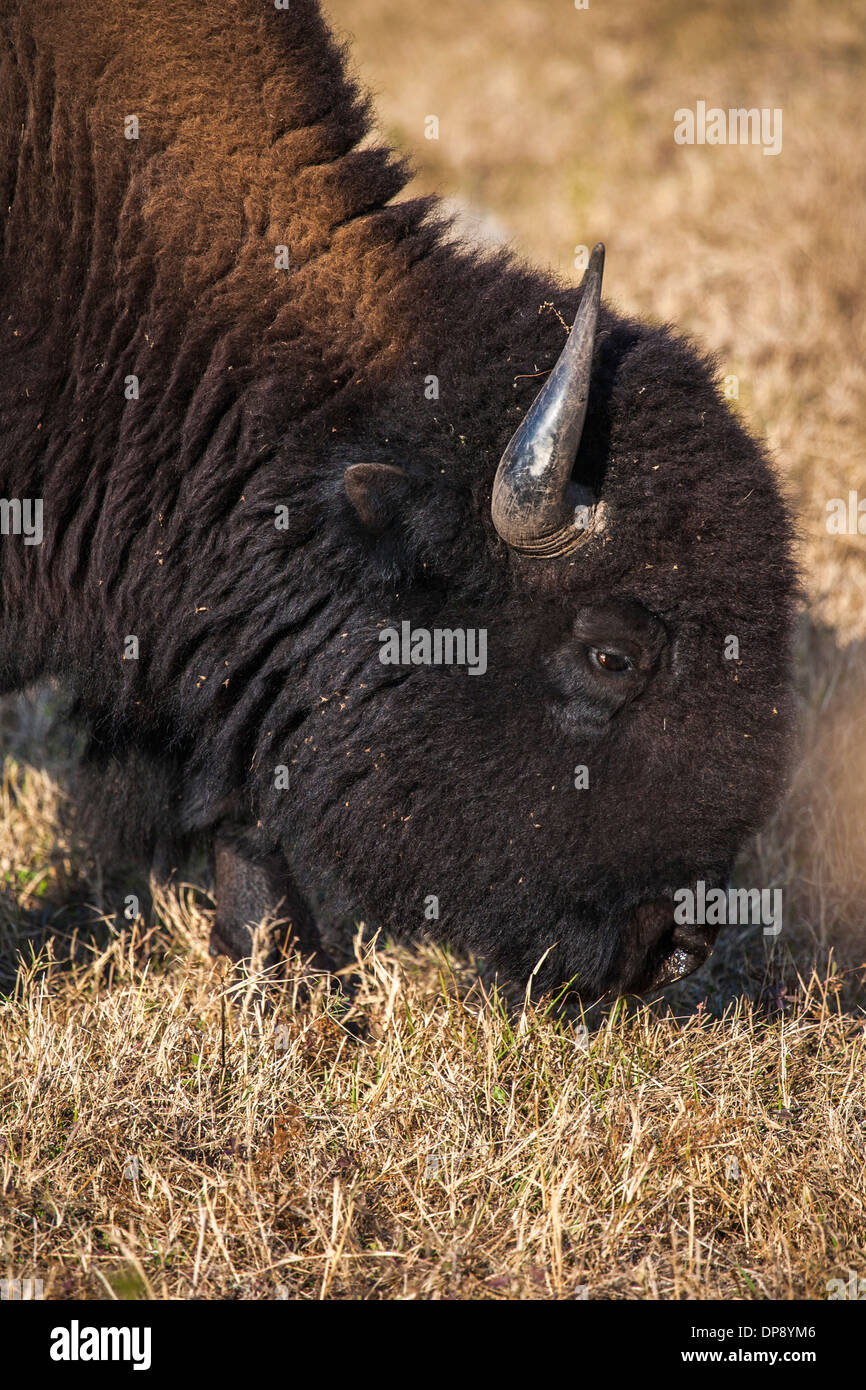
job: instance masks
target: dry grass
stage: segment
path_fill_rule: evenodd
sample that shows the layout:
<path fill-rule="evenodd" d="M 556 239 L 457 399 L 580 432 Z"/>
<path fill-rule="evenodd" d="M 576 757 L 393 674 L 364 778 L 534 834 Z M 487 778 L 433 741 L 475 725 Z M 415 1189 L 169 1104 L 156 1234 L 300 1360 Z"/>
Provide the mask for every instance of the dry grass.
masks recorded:
<path fill-rule="evenodd" d="M 603 237 L 610 245 L 609 290 L 624 309 L 676 321 L 714 347 L 741 381 L 740 409 L 770 439 L 800 514 L 808 605 L 798 650 L 803 752 L 787 804 L 743 856 L 741 882 L 785 888 L 785 931 L 773 942 L 751 929 L 727 929 L 710 964 L 657 1001 L 575 1019 L 505 1004 L 470 962 L 359 938 L 349 997 L 321 981 L 301 1003 L 297 968 L 283 990 L 237 980 L 205 952 L 212 908 L 200 865 L 131 924 L 112 914 L 122 894 L 147 891 L 118 865 L 98 866 L 79 843 L 63 789 L 68 765 L 51 695 L 5 702 L 0 712 L 6 761 L 0 807 L 0 1276 L 42 1278 L 47 1297 L 825 1298 L 828 1279 L 866 1273 L 866 921 L 866 549 L 863 538 L 826 535 L 824 502 L 866 483 L 862 235 L 866 218 L 861 99 L 864 6 L 830 0 L 717 6 L 629 0 L 576 13 L 566 0 L 425 6 L 392 0 L 330 0 L 335 19 L 358 36 L 357 61 L 378 88 L 383 124 L 420 162 L 419 187 L 441 186 L 532 255 L 568 271 L 573 246 Z M 784 151 L 776 160 L 752 150 L 676 149 L 672 110 L 696 101 L 784 107 Z M 423 141 L 427 113 L 441 117 L 440 142 Z"/>
<path fill-rule="evenodd" d="M 472 972 L 425 950 L 410 956 L 359 946 L 358 995 L 349 1008 L 323 984 L 307 1007 L 263 1009 L 256 989 L 232 983 L 204 954 L 206 916 L 188 891 L 163 901 L 156 935 L 137 927 L 61 972 L 43 955 L 22 972 L 3 1021 L 4 1123 L 0 1143 L 6 1268 L 41 1275 L 48 1297 L 639 1297 L 822 1297 L 829 1277 L 861 1267 L 866 1215 L 866 1030 L 839 1002 L 839 982 L 805 984 L 793 1010 L 769 1018 L 742 999 L 715 1021 L 700 1010 L 683 1020 L 619 1006 L 593 1031 L 530 1009 L 513 1013 L 482 992 Z M 220 1000 L 239 991 L 225 1014 L 224 1038 Z M 362 1014 L 363 1037 L 350 1026 Z"/>

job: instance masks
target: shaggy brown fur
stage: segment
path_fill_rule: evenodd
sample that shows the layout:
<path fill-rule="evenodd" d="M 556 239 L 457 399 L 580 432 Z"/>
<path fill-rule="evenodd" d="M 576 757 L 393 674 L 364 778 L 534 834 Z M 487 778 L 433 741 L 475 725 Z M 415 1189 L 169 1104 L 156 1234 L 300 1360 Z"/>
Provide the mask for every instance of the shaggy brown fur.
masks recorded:
<path fill-rule="evenodd" d="M 790 524 L 770 467 L 719 398 L 708 365 L 682 340 L 603 312 L 578 475 L 606 498 L 607 530 L 564 560 L 525 560 L 507 550 L 490 525 L 490 491 L 498 458 L 560 348 L 579 296 L 503 254 L 473 254 L 444 239 L 434 203 L 397 200 L 407 174 L 385 149 L 362 147 L 370 117 L 312 0 L 278 10 L 263 0 L 144 0 L 131 12 L 109 0 L 3 0 L 0 9 L 0 414 L 0 487 L 5 498 L 44 498 L 44 543 L 4 537 L 0 673 L 5 690 L 54 675 L 72 691 L 99 760 L 132 759 L 147 793 L 124 772 L 132 839 L 144 851 L 165 826 L 231 838 L 252 859 L 294 853 L 368 915 L 478 950 L 522 979 L 547 952 L 540 985 L 575 977 L 585 993 L 638 984 L 669 942 L 651 904 L 698 877 L 721 883 L 743 838 L 763 819 L 779 794 L 789 734 Z M 482 680 L 448 668 L 387 668 L 378 660 L 380 628 L 402 622 L 488 629 L 489 673 Z M 578 631 L 588 612 L 600 636 L 636 611 L 653 616 L 665 649 L 641 687 L 600 689 Z M 402 467 L 408 476 L 401 497 L 381 500 L 380 526 L 343 489 L 346 466 L 367 459 Z M 575 765 L 590 767 L 590 790 L 574 790 Z M 740 639 L 740 663 L 723 658 L 727 634 Z M 439 377 L 439 399 L 425 397 L 428 376 Z M 138 116 L 138 139 L 123 138 L 130 115 Z M 424 912 L 431 894 L 440 902 L 435 923 Z M 274 267 L 284 244 L 290 269 Z"/>

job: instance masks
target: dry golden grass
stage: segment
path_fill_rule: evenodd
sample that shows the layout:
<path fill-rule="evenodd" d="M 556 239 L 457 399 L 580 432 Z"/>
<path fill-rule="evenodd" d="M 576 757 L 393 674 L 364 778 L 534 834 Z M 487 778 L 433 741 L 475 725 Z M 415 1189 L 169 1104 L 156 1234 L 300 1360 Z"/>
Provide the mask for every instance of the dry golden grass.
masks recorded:
<path fill-rule="evenodd" d="M 629 0 L 576 13 L 567 0 L 422 5 L 393 0 L 330 0 L 334 20 L 357 36 L 357 63 L 377 88 L 383 127 L 417 157 L 420 188 L 441 187 L 536 258 L 568 272 L 574 245 L 604 238 L 610 247 L 608 291 L 624 310 L 674 320 L 712 347 L 741 382 L 740 409 L 770 441 L 800 514 L 808 605 L 798 647 L 803 751 L 786 805 L 743 855 L 741 882 L 785 888 L 785 931 L 773 942 L 754 929 L 726 929 L 709 965 L 658 1000 L 565 1020 L 549 1010 L 506 1005 L 474 963 L 359 938 L 349 997 L 322 981 L 301 1001 L 297 967 L 284 988 L 238 980 L 206 955 L 212 906 L 200 865 L 133 924 L 112 915 L 122 893 L 146 891 L 118 865 L 96 865 L 78 841 L 64 786 L 68 767 L 51 694 L 4 702 L 0 737 L 7 755 L 0 809 L 0 1277 L 41 1277 L 47 1297 L 311 1298 L 824 1298 L 831 1277 L 866 1276 L 866 642 L 865 538 L 826 535 L 825 501 L 866 485 L 862 231 L 866 218 L 861 102 L 864 5 L 831 0 L 717 6 Z M 749 149 L 676 149 L 672 112 L 701 98 L 720 105 L 782 106 L 784 151 L 776 160 Z M 423 140 L 424 116 L 440 115 L 440 141 Z"/>
<path fill-rule="evenodd" d="M 87 960 L 58 971 L 44 954 L 22 972 L 0 1034 L 4 1119 L 0 1147 L 6 1268 L 43 1277 L 46 1296 L 231 1297 L 822 1297 L 829 1277 L 861 1267 L 866 1213 L 866 1031 L 838 1002 L 838 984 L 807 983 L 792 1011 L 769 1019 L 742 1000 L 713 1021 L 702 1010 L 679 1022 L 648 1009 L 615 1010 L 592 1031 L 530 1009 L 511 1013 L 481 990 L 471 971 L 423 949 L 412 957 L 360 946 L 357 1000 L 348 1008 L 323 985 L 307 1007 L 262 1009 L 257 989 L 232 983 L 205 956 L 206 920 L 191 891 L 162 901 L 159 932 L 115 934 Z M 360 1038 L 350 1026 L 360 1013 L 367 1023 Z"/>
<path fill-rule="evenodd" d="M 135 928 L 60 971 L 44 954 L 22 971 L 0 1031 L 4 1115 L 0 1143 L 5 1272 L 41 1276 L 47 1297 L 237 1298 L 436 1297 L 821 1298 L 829 1278 L 862 1269 L 866 1219 L 866 1031 L 839 1003 L 839 982 L 808 981 L 791 1011 L 768 1017 L 741 999 L 719 1020 L 699 1010 L 680 1022 L 647 1008 L 614 1010 L 591 1031 L 531 1009 L 512 1013 L 481 990 L 473 973 L 428 950 L 409 955 L 360 946 L 357 1000 L 348 1008 L 323 985 L 302 1010 L 286 1002 L 264 1011 L 256 989 L 233 984 L 205 955 L 206 917 L 190 891 L 162 901 L 157 934 Z M 350 1025 L 362 1013 L 366 1025 L 360 1038 Z"/>

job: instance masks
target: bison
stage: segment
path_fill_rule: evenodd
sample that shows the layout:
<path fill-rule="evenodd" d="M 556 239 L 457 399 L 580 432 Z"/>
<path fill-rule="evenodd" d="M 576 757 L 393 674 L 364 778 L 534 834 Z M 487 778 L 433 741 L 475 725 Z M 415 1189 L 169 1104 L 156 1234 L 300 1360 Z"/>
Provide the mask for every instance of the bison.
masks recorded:
<path fill-rule="evenodd" d="M 3 517 L 2 689 L 54 678 L 69 692 L 121 841 L 142 856 L 194 836 L 214 847 L 218 904 L 211 949 L 246 958 L 254 922 L 279 904 L 304 952 L 319 952 L 315 921 L 297 886 L 296 865 L 378 923 L 480 953 L 504 978 L 593 997 L 660 986 L 698 967 L 713 945 L 714 928 L 677 924 L 673 894 L 688 883 L 724 886 L 739 848 L 779 800 L 792 736 L 791 633 L 796 586 L 790 516 L 768 458 L 720 396 L 713 363 L 672 330 L 629 320 L 601 302 L 603 248 L 595 247 L 580 287 L 569 287 L 504 251 L 463 245 L 435 198 L 401 198 L 408 167 L 371 136 L 371 112 L 315 2 L 143 0 L 132 11 L 109 0 L 2 0 L 0 30 L 0 396 Z"/>

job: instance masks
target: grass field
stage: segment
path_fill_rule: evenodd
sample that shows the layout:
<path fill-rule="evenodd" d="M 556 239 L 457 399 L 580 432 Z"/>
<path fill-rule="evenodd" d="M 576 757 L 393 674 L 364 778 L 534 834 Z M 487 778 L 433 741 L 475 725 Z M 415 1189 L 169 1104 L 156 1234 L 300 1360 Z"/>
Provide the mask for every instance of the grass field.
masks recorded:
<path fill-rule="evenodd" d="M 330 0 L 333 21 L 355 39 L 355 63 L 375 90 L 383 132 L 415 157 L 418 189 L 445 192 L 472 233 L 506 241 L 570 277 L 575 245 L 608 243 L 607 294 L 623 310 L 676 324 L 719 353 L 724 372 L 739 378 L 738 410 L 768 440 L 799 517 L 805 599 L 797 649 L 802 748 L 787 803 L 742 857 L 740 881 L 785 889 L 785 927 L 779 939 L 729 927 L 703 970 L 657 998 L 574 1019 L 500 1000 L 481 963 L 391 945 L 359 927 L 350 998 L 325 980 L 299 999 L 300 969 L 283 988 L 237 979 L 206 953 L 213 906 L 203 865 L 194 864 L 133 923 L 115 913 L 120 896 L 148 891 L 119 865 L 96 864 L 78 838 L 66 790 L 69 762 L 51 691 L 5 701 L 0 712 L 4 764 L 0 821 L 0 1277 L 39 1277 L 48 1298 L 826 1298 L 828 1280 L 866 1272 L 866 536 L 827 534 L 826 502 L 866 486 L 866 297 L 863 261 L 866 191 L 862 106 L 866 5 L 835 0 L 713 4 L 628 0 L 579 12 L 566 0 L 495 0 L 469 7 L 454 0 Z M 676 147 L 672 112 L 697 102 L 783 109 L 784 149 Z M 439 140 L 423 138 L 427 115 L 439 116 Z"/>

